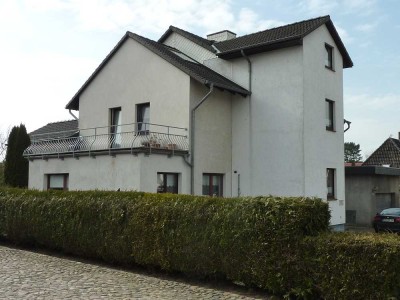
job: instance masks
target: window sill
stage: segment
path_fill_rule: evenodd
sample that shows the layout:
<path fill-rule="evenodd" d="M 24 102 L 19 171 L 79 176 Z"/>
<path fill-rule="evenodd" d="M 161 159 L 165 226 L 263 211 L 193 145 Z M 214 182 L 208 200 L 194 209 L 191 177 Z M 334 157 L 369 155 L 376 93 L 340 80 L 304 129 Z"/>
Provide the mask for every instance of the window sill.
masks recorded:
<path fill-rule="evenodd" d="M 334 133 L 336 133 L 336 130 L 327 128 L 326 127 L 326 131 Z"/>
<path fill-rule="evenodd" d="M 337 198 L 333 197 L 327 197 L 327 201 L 334 201 L 339 200 Z"/>

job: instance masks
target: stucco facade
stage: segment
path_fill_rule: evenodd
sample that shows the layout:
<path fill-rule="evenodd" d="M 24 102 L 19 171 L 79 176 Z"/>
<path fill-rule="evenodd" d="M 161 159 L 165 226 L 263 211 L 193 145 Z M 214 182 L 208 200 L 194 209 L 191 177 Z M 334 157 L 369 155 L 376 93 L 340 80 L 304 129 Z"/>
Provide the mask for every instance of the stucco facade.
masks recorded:
<path fill-rule="evenodd" d="M 327 201 L 327 169 L 334 170 L 334 196 L 328 200 L 332 214 L 331 225 L 339 225 L 345 222 L 345 197 L 343 155 L 343 61 L 350 58 L 343 57 L 343 44 L 337 45 L 338 37 L 333 34 L 330 18 L 317 19 L 315 27 L 292 43 L 269 50 L 245 51 L 233 50 L 224 56 L 218 48 L 225 49 L 220 42 L 208 41 L 176 28 L 169 29 L 157 43 L 132 34 L 125 37 L 66 107 L 79 110 L 79 136 L 103 135 L 110 136 L 111 109 L 118 107 L 122 124 L 131 124 L 131 132 L 137 130 L 138 104 L 150 103 L 149 131 L 169 138 L 176 133 L 190 144 L 179 153 L 143 150 L 143 142 L 133 151 L 119 152 L 115 149 L 89 156 L 55 156 L 44 159 L 31 159 L 29 188 L 46 189 L 48 174 L 69 174 L 68 185 L 69 190 L 97 189 L 157 191 L 157 173 L 177 174 L 179 193 L 204 194 L 205 179 L 215 175 L 222 179 L 223 196 L 247 196 L 266 195 L 319 197 Z M 333 130 L 327 130 L 325 124 L 327 99 L 334 103 Z M 333 49 L 333 67 L 329 69 L 325 67 L 326 44 Z M 136 132 L 133 139 L 143 139 L 144 135 Z M 230 32 L 229 37 L 236 43 L 236 39 Z M 89 147 L 101 142 L 94 140 Z"/>

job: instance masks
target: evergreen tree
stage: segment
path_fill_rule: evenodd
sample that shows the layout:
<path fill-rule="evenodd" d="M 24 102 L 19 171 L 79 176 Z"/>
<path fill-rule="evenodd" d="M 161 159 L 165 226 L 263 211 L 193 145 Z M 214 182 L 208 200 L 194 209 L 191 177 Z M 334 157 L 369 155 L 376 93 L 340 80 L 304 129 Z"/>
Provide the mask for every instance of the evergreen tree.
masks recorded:
<path fill-rule="evenodd" d="M 5 183 L 11 186 L 16 187 L 26 187 L 28 184 L 28 162 L 23 156 L 23 152 L 30 144 L 30 139 L 25 127 L 22 123 L 20 126 L 14 126 L 11 131 L 8 139 L 8 143 L 5 160 L 4 173 L 4 177 Z"/>
<path fill-rule="evenodd" d="M 353 142 L 345 142 L 344 149 L 344 158 L 345 162 L 358 162 L 362 161 L 362 157 L 360 151 L 361 153 L 360 145 Z"/>

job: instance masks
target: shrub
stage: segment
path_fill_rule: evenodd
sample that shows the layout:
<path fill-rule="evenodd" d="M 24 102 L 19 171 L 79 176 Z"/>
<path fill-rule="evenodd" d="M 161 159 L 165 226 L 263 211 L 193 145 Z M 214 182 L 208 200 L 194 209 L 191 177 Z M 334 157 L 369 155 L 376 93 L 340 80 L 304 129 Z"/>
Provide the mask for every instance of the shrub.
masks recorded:
<path fill-rule="evenodd" d="M 309 279 L 303 275 L 308 273 L 307 261 L 303 256 L 302 242 L 305 236 L 311 236 L 328 230 L 329 213 L 327 204 L 317 199 L 267 197 L 245 198 L 213 198 L 196 196 L 163 194 L 147 194 L 139 192 L 62 192 L 56 191 L 44 192 L 9 189 L 2 189 L 0 193 L 0 235 L 17 243 L 32 244 L 60 250 L 77 255 L 102 259 L 108 262 L 124 264 L 139 264 L 147 266 L 155 266 L 167 271 L 176 271 L 200 277 L 221 277 L 266 289 L 278 294 L 282 294 L 296 287 L 310 287 Z"/>
<path fill-rule="evenodd" d="M 400 298 L 400 278 L 399 274 L 400 266 L 400 240 L 398 236 L 390 234 L 358 233 L 332 233 L 306 239 L 305 244 L 308 251 L 307 256 L 310 261 L 310 270 L 309 275 L 322 296 L 327 299 L 395 299 Z"/>

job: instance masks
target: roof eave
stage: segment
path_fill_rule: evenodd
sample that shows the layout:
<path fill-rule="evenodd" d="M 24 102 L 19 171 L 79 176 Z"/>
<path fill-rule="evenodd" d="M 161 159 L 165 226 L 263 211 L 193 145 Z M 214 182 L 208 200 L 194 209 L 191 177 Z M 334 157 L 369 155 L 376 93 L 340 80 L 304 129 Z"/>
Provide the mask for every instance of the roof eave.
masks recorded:
<path fill-rule="evenodd" d="M 102 69 L 118 50 L 129 36 L 129 31 L 127 31 L 123 37 L 121 39 L 106 57 L 95 70 L 82 86 L 67 104 L 65 107 L 66 109 L 75 110 L 79 110 L 79 98 L 82 93 L 86 88 L 93 80 Z"/>
<path fill-rule="evenodd" d="M 240 49 L 236 49 L 231 51 L 223 52 L 217 54 L 219 58 L 226 59 L 230 59 L 242 57 L 241 50 L 245 51 L 247 56 L 248 55 L 256 54 L 260 53 L 294 46 L 302 45 L 303 41 L 300 37 L 296 36 L 297 37 L 292 37 L 285 39 L 273 42 L 273 43 L 270 42 L 254 46 L 254 45 L 246 47 Z"/>
<path fill-rule="evenodd" d="M 334 40 L 336 45 L 342 56 L 343 62 L 343 68 L 350 68 L 354 66 L 353 62 L 338 33 L 335 28 L 333 23 L 331 19 L 329 17 L 329 21 L 328 19 L 325 24 L 327 28 Z"/>

